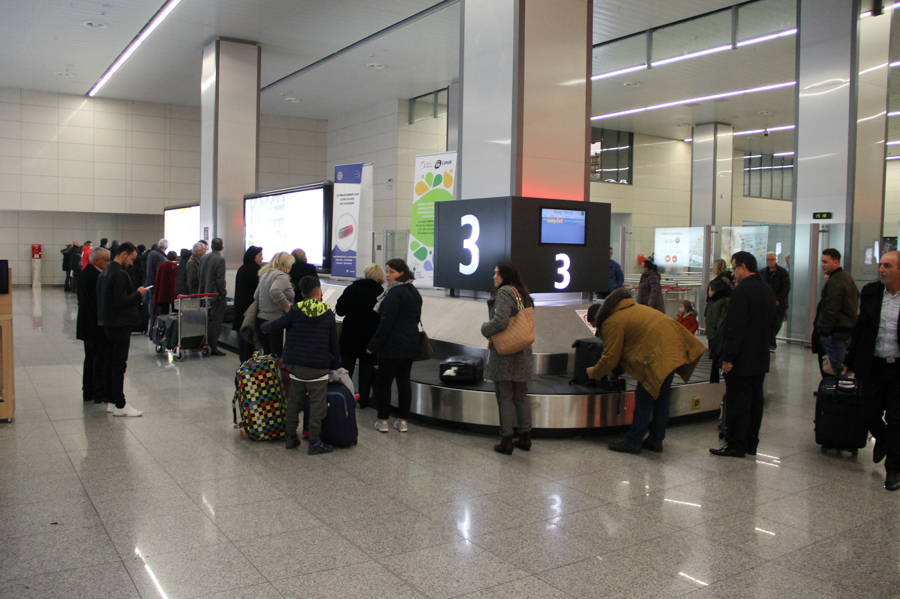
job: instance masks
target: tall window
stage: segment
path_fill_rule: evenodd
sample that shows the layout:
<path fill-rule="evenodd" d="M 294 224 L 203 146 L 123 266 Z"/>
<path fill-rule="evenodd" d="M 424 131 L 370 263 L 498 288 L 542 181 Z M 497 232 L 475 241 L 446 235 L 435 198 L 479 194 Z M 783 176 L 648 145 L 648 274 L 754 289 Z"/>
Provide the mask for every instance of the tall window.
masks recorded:
<path fill-rule="evenodd" d="M 592 136 L 590 152 L 590 163 L 591 167 L 590 176 L 590 181 L 624 184 L 632 184 L 633 156 L 633 133 L 597 128 L 592 128 Z"/>
<path fill-rule="evenodd" d="M 792 196 L 793 168 L 794 153 L 774 154 L 764 154 L 745 152 L 743 168 L 744 196 L 787 200 L 791 200 Z"/>

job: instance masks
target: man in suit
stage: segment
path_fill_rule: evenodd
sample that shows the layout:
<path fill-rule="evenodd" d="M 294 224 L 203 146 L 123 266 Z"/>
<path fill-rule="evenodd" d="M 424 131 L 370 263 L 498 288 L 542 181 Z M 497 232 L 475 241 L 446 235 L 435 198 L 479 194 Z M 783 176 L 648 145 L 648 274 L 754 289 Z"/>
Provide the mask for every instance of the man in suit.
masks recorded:
<path fill-rule="evenodd" d="M 226 268 L 225 259 L 220 255 L 224 247 L 222 238 L 213 238 L 211 245 L 211 252 L 205 254 L 200 261 L 199 268 L 200 293 L 212 293 L 217 295 L 210 303 L 208 318 L 207 342 L 211 349 L 210 356 L 222 356 L 226 354 L 218 349 L 219 336 L 224 320 L 226 304 L 226 287 L 225 274 Z"/>
<path fill-rule="evenodd" d="M 782 326 L 788 305 L 788 297 L 791 287 L 789 274 L 786 269 L 777 265 L 777 255 L 773 252 L 766 253 L 766 268 L 763 272 L 763 279 L 772 289 L 775 295 L 776 303 L 776 312 L 771 334 L 770 339 L 770 351 L 775 353 L 777 345 L 776 338 Z"/>
<path fill-rule="evenodd" d="M 124 379 L 130 346 L 131 333 L 142 322 L 138 311 L 147 290 L 142 286 L 133 291 L 131 279 L 127 271 L 137 256 L 137 250 L 131 242 L 124 242 L 119 247 L 119 253 L 99 276 L 97 286 L 98 310 L 98 324 L 102 326 L 108 343 L 109 379 L 107 395 L 108 406 L 106 411 L 122 417 L 140 417 L 143 412 L 126 405 L 124 393 Z"/>
<path fill-rule="evenodd" d="M 98 324 L 97 285 L 100 274 L 109 264 L 109 252 L 101 246 L 91 251 L 89 265 L 82 272 L 75 285 L 78 302 L 78 309 L 76 325 L 76 338 L 83 341 L 84 357 L 82 382 L 83 398 L 85 402 L 103 403 L 107 401 L 107 359 L 106 355 L 107 343 L 103 327 Z"/>
<path fill-rule="evenodd" d="M 730 304 L 717 336 L 722 338 L 719 355 L 721 359 L 726 386 L 724 429 L 726 445 L 718 449 L 710 448 L 712 455 L 726 457 L 743 457 L 747 454 L 756 455 L 763 412 L 763 387 L 770 360 L 769 346 L 772 322 L 775 317 L 776 305 L 775 294 L 758 274 L 756 258 L 750 252 L 740 251 L 732 255 L 733 274 L 737 287 L 732 291 Z"/>
<path fill-rule="evenodd" d="M 843 372 L 854 370 L 861 383 L 862 397 L 868 413 L 869 429 L 876 440 L 873 452 L 873 462 L 878 463 L 886 457 L 885 466 L 886 472 L 885 489 L 892 491 L 900 490 L 900 341 L 897 334 L 900 329 L 900 252 L 892 251 L 882 256 L 879 267 L 879 281 L 870 283 L 864 286 L 860 295 L 860 313 L 854 329 Z"/>

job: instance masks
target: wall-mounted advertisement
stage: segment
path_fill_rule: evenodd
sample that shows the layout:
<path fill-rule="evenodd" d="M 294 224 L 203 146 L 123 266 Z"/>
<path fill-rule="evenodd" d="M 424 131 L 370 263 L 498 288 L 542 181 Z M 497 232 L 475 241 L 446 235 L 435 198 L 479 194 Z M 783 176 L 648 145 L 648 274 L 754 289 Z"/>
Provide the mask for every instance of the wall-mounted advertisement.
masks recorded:
<path fill-rule="evenodd" d="M 456 152 L 441 153 L 417 156 L 414 179 L 414 192 L 407 257 L 407 263 L 414 273 L 417 287 L 433 287 L 434 273 L 434 227 L 435 203 L 453 199 L 456 164 Z"/>
<path fill-rule="evenodd" d="M 359 213 L 362 182 L 363 164 L 351 164 L 335 166 L 333 213 L 333 231 L 332 238 L 334 245 L 332 251 L 332 264 L 331 273 L 333 277 L 346 278 L 355 278 L 357 270 L 357 255 L 359 232 Z"/>
<path fill-rule="evenodd" d="M 178 252 L 182 249 L 191 249 L 200 237 L 200 206 L 191 206 L 180 208 L 168 209 L 164 210 L 164 236 L 169 242 L 169 249 Z"/>
<path fill-rule="evenodd" d="M 668 273 L 676 269 L 703 268 L 703 227 L 678 227 L 676 228 L 655 228 L 654 250 L 656 266 L 665 268 Z"/>
<path fill-rule="evenodd" d="M 722 227 L 721 256 L 730 266 L 731 262 L 731 255 L 739 251 L 747 251 L 755 256 L 759 266 L 764 265 L 767 249 L 769 226 L 756 226 L 754 227 Z"/>

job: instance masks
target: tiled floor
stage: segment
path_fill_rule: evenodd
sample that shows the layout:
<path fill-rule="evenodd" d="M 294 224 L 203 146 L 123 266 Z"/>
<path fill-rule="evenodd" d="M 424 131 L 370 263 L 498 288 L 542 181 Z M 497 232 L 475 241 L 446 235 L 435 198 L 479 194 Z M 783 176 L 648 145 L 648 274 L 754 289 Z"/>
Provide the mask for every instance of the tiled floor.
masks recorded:
<path fill-rule="evenodd" d="M 191 356 L 180 364 L 156 356 L 146 338 L 134 337 L 126 382 L 129 401 L 146 414 L 140 419 L 112 418 L 99 406 L 82 404 L 80 386 L 81 345 L 74 338 L 75 297 L 58 289 L 15 289 L 17 419 L 0 427 L 0 597 L 34 598 L 209 597 L 242 599 L 371 597 L 476 599 L 601 597 L 784 598 L 900 597 L 900 494 L 883 491 L 883 468 L 872 464 L 870 447 L 856 457 L 821 454 L 813 439 L 813 389 L 817 375 L 811 355 L 794 346 L 780 349 L 767 382 L 767 405 L 758 460 L 712 458 L 706 449 L 718 443 L 714 421 L 671 426 L 663 454 L 621 455 L 605 450 L 606 438 L 537 440 L 531 452 L 503 456 L 490 451 L 495 438 L 414 424 L 408 434 L 374 432 L 371 411 L 360 412 L 361 440 L 357 448 L 317 457 L 239 438 L 231 424 L 230 402 L 237 359 Z"/>

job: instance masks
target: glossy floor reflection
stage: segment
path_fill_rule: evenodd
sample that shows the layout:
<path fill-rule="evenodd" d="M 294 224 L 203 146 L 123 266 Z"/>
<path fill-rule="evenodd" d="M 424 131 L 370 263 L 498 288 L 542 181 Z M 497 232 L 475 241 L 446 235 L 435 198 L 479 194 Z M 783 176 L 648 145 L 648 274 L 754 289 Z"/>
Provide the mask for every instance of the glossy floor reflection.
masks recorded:
<path fill-rule="evenodd" d="M 900 597 L 900 494 L 883 491 L 884 469 L 871 463 L 871 446 L 854 457 L 821 454 L 814 442 L 812 420 L 817 372 L 811 355 L 797 347 L 781 347 L 767 382 L 767 402 L 758 459 L 715 459 L 706 450 L 718 444 L 715 421 L 671 426 L 663 454 L 624 455 L 606 451 L 607 438 L 536 440 L 532 451 L 507 457 L 490 451 L 495 438 L 411 423 L 409 434 L 375 432 L 372 410 L 360 411 L 361 439 L 357 448 L 314 457 L 273 444 L 242 440 L 233 428 L 230 404 L 237 359 L 190 356 L 181 364 L 156 356 L 146 338 L 134 336 L 126 381 L 128 402 L 146 412 L 141 419 L 112 418 L 99 406 L 82 404 L 80 386 L 81 344 L 74 339 L 75 297 L 51 287 L 36 295 L 29 289 L 15 289 L 17 419 L 0 427 L 0 597 L 289 598 L 391 597 L 546 598 L 592 597 L 793 598 Z"/>

